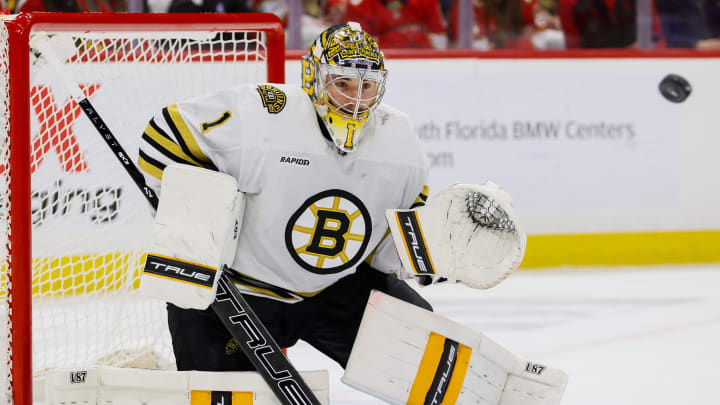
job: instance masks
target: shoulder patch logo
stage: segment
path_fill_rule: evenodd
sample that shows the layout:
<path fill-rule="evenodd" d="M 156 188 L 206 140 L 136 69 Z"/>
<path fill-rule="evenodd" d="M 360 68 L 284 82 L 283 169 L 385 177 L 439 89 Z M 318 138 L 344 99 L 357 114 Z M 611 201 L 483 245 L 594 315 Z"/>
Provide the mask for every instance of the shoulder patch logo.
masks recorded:
<path fill-rule="evenodd" d="M 223 112 L 222 116 L 217 119 L 213 121 L 209 121 L 201 123 L 201 133 L 204 134 L 217 127 L 223 124 L 227 121 L 232 117 L 232 113 L 228 110 Z"/>
<path fill-rule="evenodd" d="M 263 106 L 267 109 L 270 114 L 277 114 L 282 111 L 286 104 L 286 94 L 278 88 L 271 85 L 259 85 L 257 89 L 259 93 L 262 100 Z"/>

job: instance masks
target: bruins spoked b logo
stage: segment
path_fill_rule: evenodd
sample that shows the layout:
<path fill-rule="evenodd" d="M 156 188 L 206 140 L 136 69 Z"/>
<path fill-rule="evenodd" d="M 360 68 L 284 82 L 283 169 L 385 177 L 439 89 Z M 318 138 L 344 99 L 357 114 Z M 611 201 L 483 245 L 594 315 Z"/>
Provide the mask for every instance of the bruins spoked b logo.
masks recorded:
<path fill-rule="evenodd" d="M 277 114 L 282 111 L 286 104 L 287 97 L 285 93 L 277 87 L 270 85 L 260 85 L 256 88 L 260 95 L 262 101 L 263 107 L 265 107 L 270 114 Z"/>
<path fill-rule="evenodd" d="M 328 274 L 340 272 L 356 264 L 362 256 L 370 240 L 372 225 L 368 210 L 357 197 L 343 190 L 334 189 L 321 192 L 307 199 L 291 217 L 286 227 L 285 238 L 286 246 L 294 260 L 306 270 L 319 274 Z"/>

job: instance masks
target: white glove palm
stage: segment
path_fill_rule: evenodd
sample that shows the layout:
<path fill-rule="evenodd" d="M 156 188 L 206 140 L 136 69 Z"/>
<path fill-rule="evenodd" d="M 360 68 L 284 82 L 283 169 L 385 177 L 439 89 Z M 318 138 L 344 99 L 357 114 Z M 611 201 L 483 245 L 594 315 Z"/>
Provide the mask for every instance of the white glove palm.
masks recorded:
<path fill-rule="evenodd" d="M 426 206 L 411 210 L 390 210 L 386 212 L 395 244 L 405 269 L 414 274 L 429 276 L 436 280 L 443 278 L 461 282 L 473 288 L 490 288 L 503 280 L 519 266 L 524 256 L 526 245 L 526 234 L 520 229 L 509 195 L 495 183 L 487 182 L 482 185 L 456 184 L 446 188 L 429 200 Z"/>

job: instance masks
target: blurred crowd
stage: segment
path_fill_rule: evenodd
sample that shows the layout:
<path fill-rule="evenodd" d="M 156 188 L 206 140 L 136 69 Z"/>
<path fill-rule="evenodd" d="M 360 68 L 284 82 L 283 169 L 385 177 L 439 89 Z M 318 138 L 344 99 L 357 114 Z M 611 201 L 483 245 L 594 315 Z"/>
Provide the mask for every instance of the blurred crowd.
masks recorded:
<path fill-rule="evenodd" d="M 326 27 L 349 21 L 357 21 L 385 48 L 431 48 L 440 49 L 466 47 L 483 50 L 500 49 L 630 48 L 638 47 L 638 24 L 645 22 L 649 33 L 649 42 L 639 47 L 720 49 L 720 0 L 0 0 L 4 9 L 9 11 L 120 12 L 130 11 L 153 12 L 267 12 L 277 14 L 287 25 L 290 6 L 300 8 L 298 47 L 305 48 Z M 471 14 L 463 25 L 460 21 L 468 10 Z M 135 11 L 129 6 L 128 1 L 137 1 Z"/>

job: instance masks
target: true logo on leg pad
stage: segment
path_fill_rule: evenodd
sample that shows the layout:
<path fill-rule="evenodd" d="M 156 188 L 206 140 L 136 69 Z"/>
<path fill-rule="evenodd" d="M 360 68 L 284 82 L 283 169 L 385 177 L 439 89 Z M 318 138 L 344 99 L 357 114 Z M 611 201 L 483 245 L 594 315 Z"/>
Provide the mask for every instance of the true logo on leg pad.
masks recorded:
<path fill-rule="evenodd" d="M 431 332 L 407 402 L 408 405 L 439 405 L 443 403 L 455 403 L 462 387 L 472 351 L 470 347 L 436 333 Z"/>

